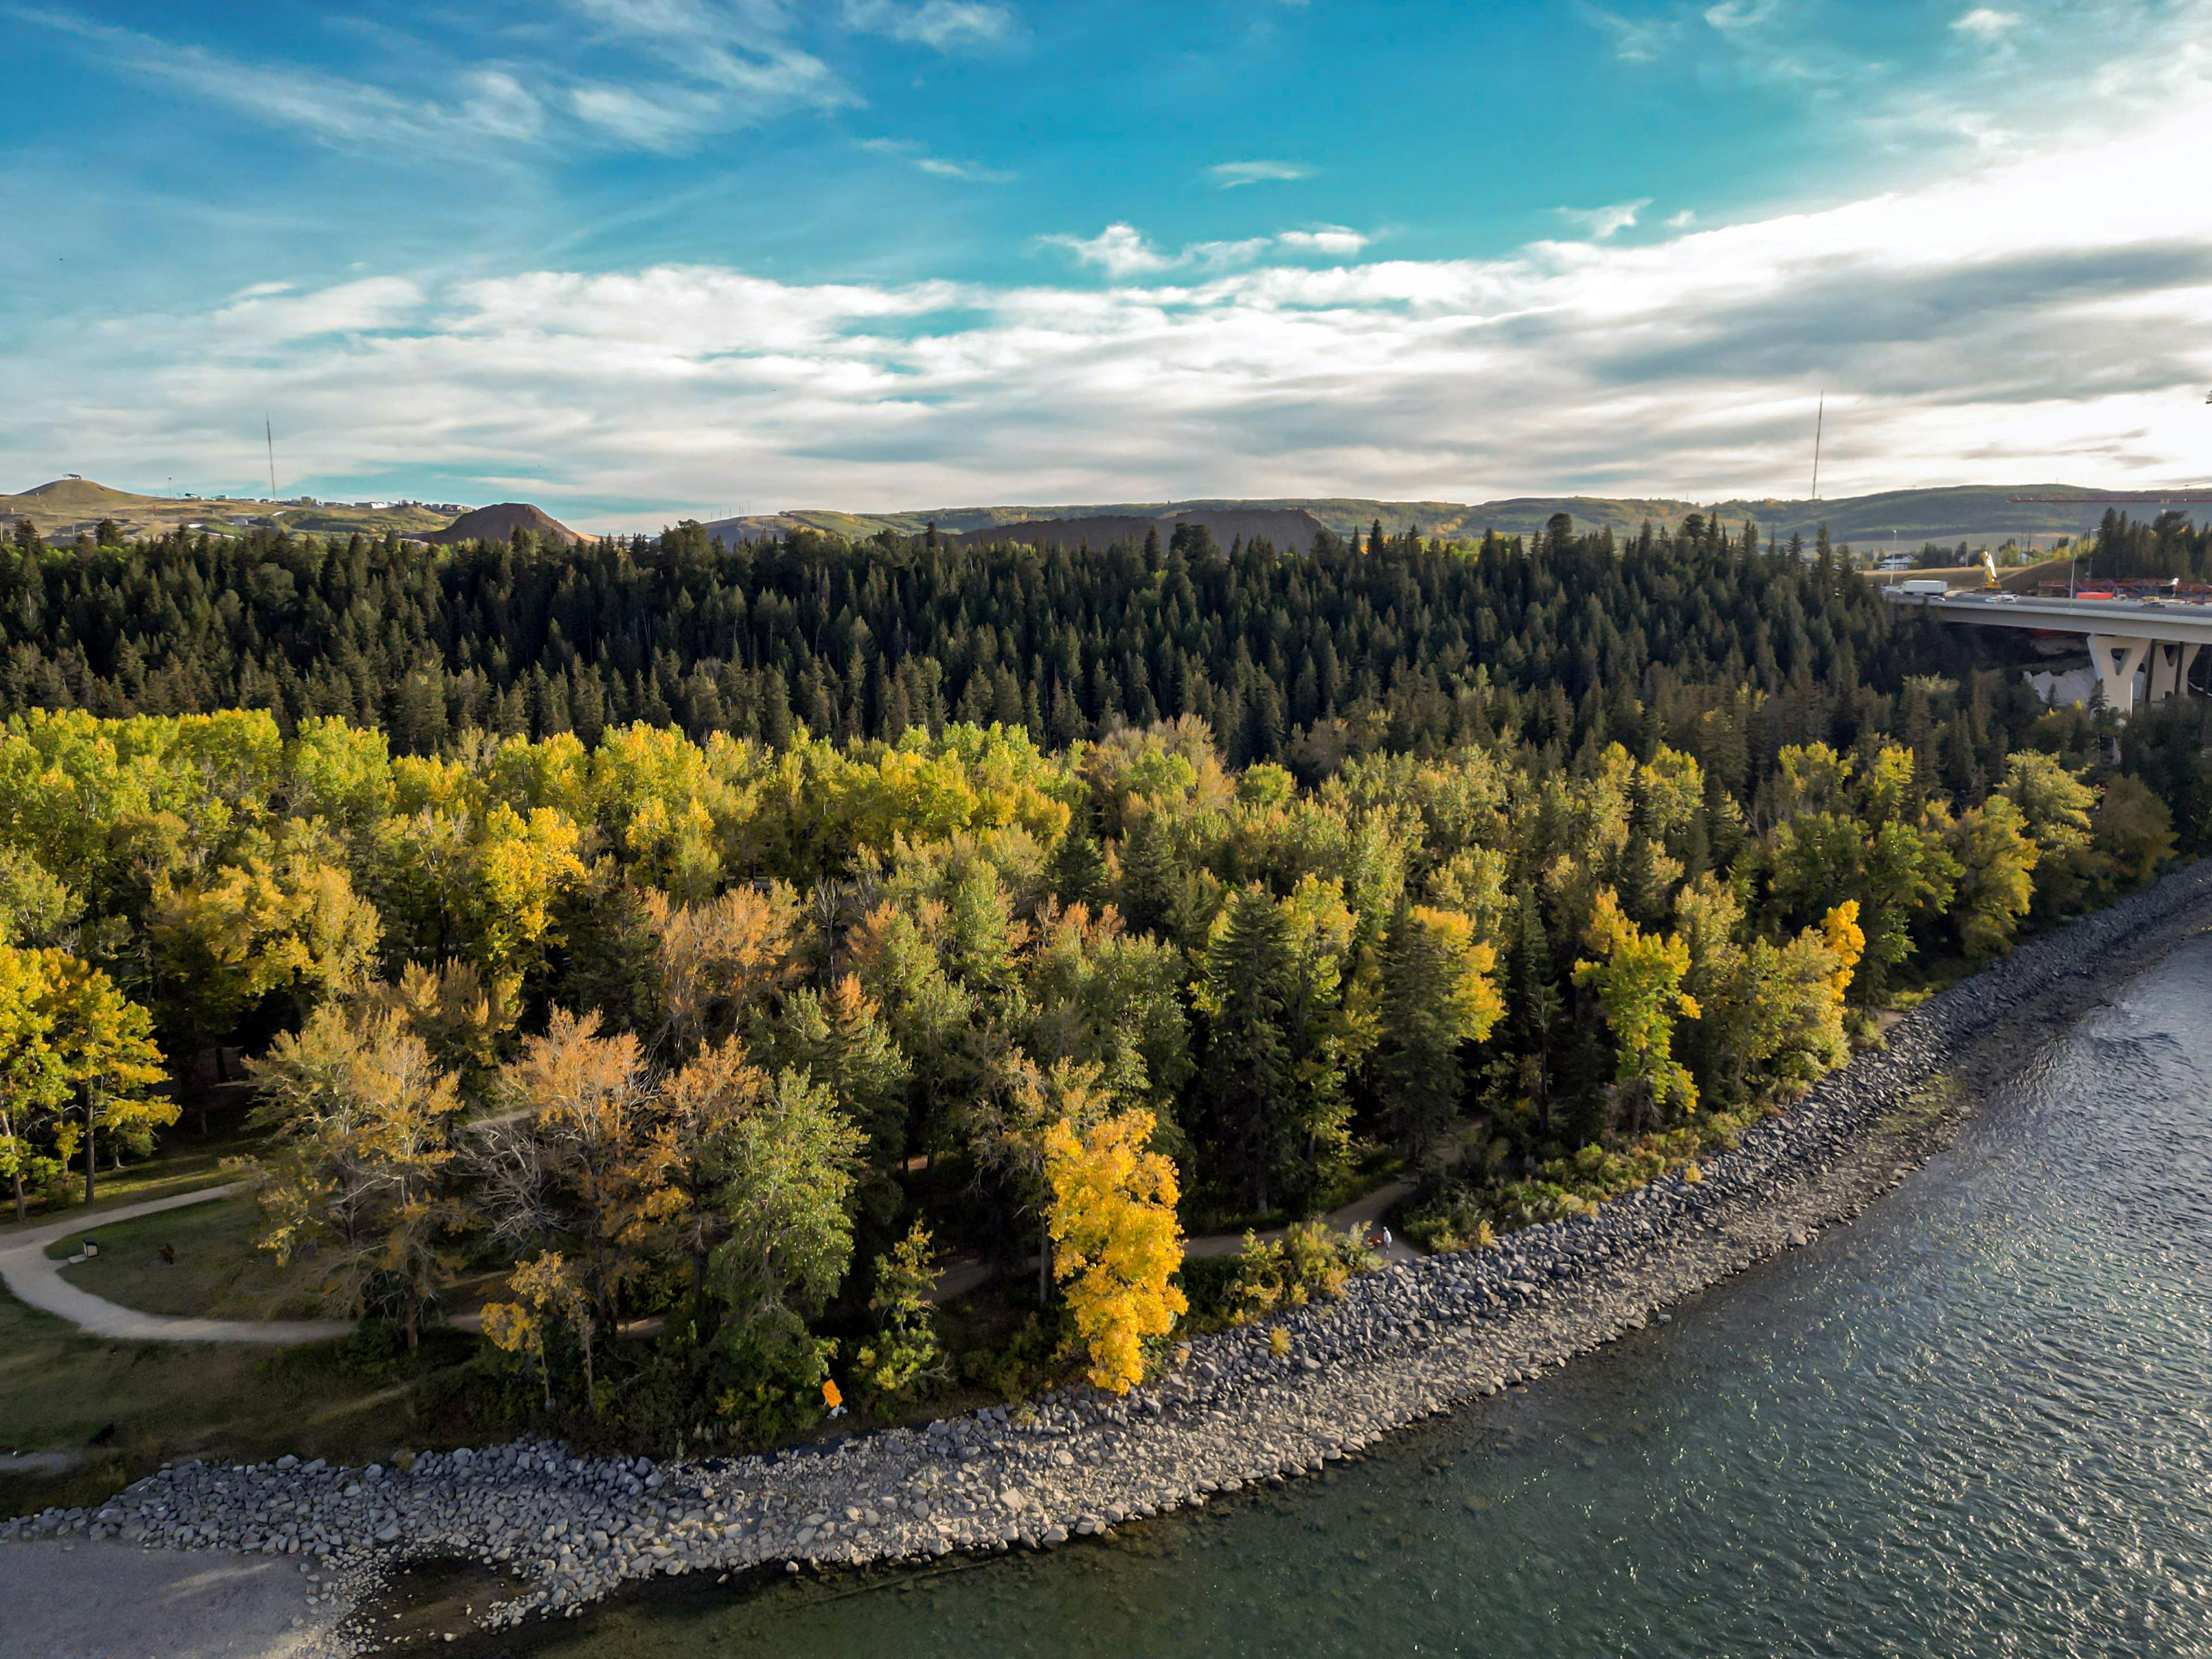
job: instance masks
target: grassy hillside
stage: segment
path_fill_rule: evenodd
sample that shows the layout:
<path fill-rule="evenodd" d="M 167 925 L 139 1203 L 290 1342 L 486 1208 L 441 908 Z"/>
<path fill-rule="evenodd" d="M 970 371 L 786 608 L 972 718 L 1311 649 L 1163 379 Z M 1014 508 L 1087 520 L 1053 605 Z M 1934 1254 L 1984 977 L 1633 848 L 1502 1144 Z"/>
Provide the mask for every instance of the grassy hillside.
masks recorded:
<path fill-rule="evenodd" d="M 369 509 L 337 503 L 301 507 L 246 499 L 219 498 L 189 500 L 132 494 L 87 479 L 65 477 L 13 495 L 0 495 L 0 525 L 27 517 L 44 537 L 58 539 L 92 531 L 103 518 L 115 520 L 131 536 L 158 535 L 184 526 L 202 526 L 216 532 L 239 530 L 252 523 L 271 523 L 301 532 L 421 535 L 444 527 L 453 516 L 416 507 Z"/>
<path fill-rule="evenodd" d="M 1753 519 L 1765 533 L 1813 538 L 1825 523 L 1832 538 L 1865 549 L 2076 535 L 2094 530 L 2112 494 L 2065 484 L 1913 489 L 1822 501 L 1737 498 L 1708 505 L 1668 498 L 1608 498 L 1577 495 L 1515 497 L 1478 503 L 1330 497 L 945 507 L 873 514 L 809 508 L 716 520 L 706 527 L 727 541 L 805 527 L 859 541 L 884 530 L 916 535 L 932 523 L 951 535 L 1042 520 L 1279 511 L 1304 511 L 1341 536 L 1379 521 L 1394 532 L 1413 526 L 1427 535 L 1474 540 L 1487 530 L 1524 535 L 1536 533 L 1555 513 L 1569 513 L 1578 530 L 1632 533 L 1644 522 L 1674 526 L 1693 511 L 1716 516 L 1731 526 Z M 102 517 L 116 520 L 130 535 L 158 533 L 191 523 L 220 532 L 265 522 L 302 532 L 426 535 L 451 525 L 453 516 L 418 507 L 365 509 L 336 503 L 301 507 L 240 499 L 185 501 L 127 493 L 85 479 L 63 479 L 15 495 L 0 495 L 0 525 L 27 516 L 42 534 L 58 538 L 91 530 Z M 2148 494 L 2121 505 L 2134 518 L 2154 518 L 2166 505 Z M 2174 503 L 2197 520 L 2212 516 L 2212 491 L 2201 491 L 2197 500 Z M 2060 497 L 2058 501 L 2021 501 L 2016 496 Z"/>
<path fill-rule="evenodd" d="M 2055 483 L 2004 486 L 1972 486 L 1893 491 L 1826 501 L 1737 500 L 1717 504 L 1710 509 L 1731 524 L 1749 517 L 1785 538 L 1794 532 L 1811 539 L 1824 521 L 1832 538 L 1865 547 L 1895 540 L 1901 545 L 1965 539 L 1978 542 L 2028 536 L 2078 535 L 2095 530 L 2114 492 Z M 2153 499 L 2121 505 L 2132 518 L 2152 519 L 2166 507 Z M 2198 520 L 2212 514 L 2212 501 L 2178 506 Z M 2018 501 L 2016 496 L 2063 497 L 2062 501 Z M 2205 496 L 2212 492 L 2175 492 Z"/>
<path fill-rule="evenodd" d="M 1813 539 L 1824 522 L 1833 538 L 1869 548 L 1895 541 L 1900 545 L 2075 535 L 2095 530 L 2111 492 L 2065 485 L 2032 484 L 1911 489 L 1822 501 L 1738 498 L 1709 505 L 1674 499 L 1607 498 L 1576 495 L 1518 497 L 1475 503 L 1351 498 L 1275 498 L 939 508 L 871 514 L 810 509 L 717 521 L 708 528 L 729 539 L 805 526 L 859 539 L 886 529 L 912 535 L 933 522 L 943 532 L 957 533 L 1037 520 L 1118 516 L 1157 518 L 1179 513 L 1257 509 L 1305 511 L 1341 536 L 1378 520 L 1394 532 L 1413 525 L 1426 534 L 1474 539 L 1487 529 L 1522 535 L 1538 532 L 1555 513 L 1566 512 L 1583 532 L 1609 526 L 1622 535 L 1646 522 L 1671 526 L 1694 511 L 1717 516 L 1730 526 L 1753 519 L 1764 532 Z M 2123 505 L 2136 518 L 2153 517 L 2164 507 L 2147 498 Z M 2212 516 L 2212 501 L 2181 505 L 2197 519 Z M 2014 501 L 2022 495 L 2068 498 L 2055 503 Z"/>
<path fill-rule="evenodd" d="M 811 508 L 715 521 L 706 527 L 725 538 L 759 536 L 801 526 L 858 538 L 887 529 L 903 534 L 918 533 L 933 522 L 945 533 L 960 533 L 1037 520 L 1164 517 L 1254 511 L 1306 512 L 1340 536 L 1365 531 L 1378 519 L 1393 533 L 1412 525 L 1426 534 L 1474 538 L 1490 528 L 1503 533 L 1533 533 L 1557 512 L 1568 511 L 1583 530 L 1611 526 L 1618 532 L 1632 530 L 1644 520 L 1673 525 L 1698 507 L 1688 501 L 1564 496 L 1518 498 L 1472 506 L 1437 501 L 1387 501 L 1367 498 L 1202 498 L 1186 501 L 939 508 L 867 515 Z"/>

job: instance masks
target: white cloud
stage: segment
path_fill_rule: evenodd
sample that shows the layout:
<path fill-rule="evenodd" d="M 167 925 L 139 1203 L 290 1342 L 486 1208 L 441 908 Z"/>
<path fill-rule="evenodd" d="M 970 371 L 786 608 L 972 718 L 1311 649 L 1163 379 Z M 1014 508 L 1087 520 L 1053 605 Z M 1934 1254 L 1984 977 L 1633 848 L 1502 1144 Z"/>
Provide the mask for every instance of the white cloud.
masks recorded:
<path fill-rule="evenodd" d="M 533 135 L 539 118 L 535 98 L 501 70 L 478 70 L 456 78 L 448 95 L 413 99 L 362 81 L 278 64 L 252 63 L 56 9 L 9 7 L 7 16 L 83 41 L 108 69 L 233 110 L 272 125 L 292 128 L 326 144 L 350 148 L 372 146 L 447 155 L 483 139 L 508 140 Z"/>
<path fill-rule="evenodd" d="M 1018 177 L 1014 171 L 989 167 L 978 163 L 935 155 L 910 142 L 878 137 L 860 141 L 860 148 L 875 153 L 894 156 L 908 161 L 918 170 L 931 176 L 975 183 L 1004 184 Z"/>
<path fill-rule="evenodd" d="M 1698 216 L 1693 210 L 1685 209 L 1665 219 L 1665 223 L 1668 228 L 1678 231 L 1687 229 L 1695 222 Z"/>
<path fill-rule="evenodd" d="M 1004 6 L 979 0 L 922 0 L 921 3 L 901 3 L 899 0 L 843 0 L 842 16 L 848 27 L 901 40 L 921 43 L 940 52 L 1003 40 L 1013 33 L 1016 26 L 1012 14 Z"/>
<path fill-rule="evenodd" d="M 915 157 L 915 164 L 918 169 L 931 175 L 970 182 L 1004 183 L 1012 181 L 1017 176 L 1011 171 L 989 168 L 973 163 L 929 155 Z"/>
<path fill-rule="evenodd" d="M 414 281 L 387 276 L 369 278 L 305 293 L 294 293 L 286 284 L 259 284 L 245 291 L 206 319 L 214 334 L 244 349 L 258 351 L 331 335 L 354 335 L 391 329 L 416 320 L 424 296 Z"/>
<path fill-rule="evenodd" d="M 1651 198 L 1647 197 L 1591 209 L 1561 207 L 1553 210 L 1580 228 L 1593 240 L 1604 240 L 1636 224 L 1641 211 L 1650 204 Z"/>
<path fill-rule="evenodd" d="M 781 0 L 568 0 L 573 9 L 598 25 L 606 38 L 673 72 L 680 84 L 672 88 L 661 75 L 644 82 L 644 91 L 628 94 L 631 103 L 667 99 L 674 112 L 665 127 L 736 127 L 752 125 L 779 110 L 795 107 L 837 108 L 860 100 L 827 64 L 794 43 L 795 20 Z M 650 131 L 654 125 L 631 117 L 633 129 Z M 721 95 L 702 96 L 702 88 Z"/>
<path fill-rule="evenodd" d="M 1257 160 L 1218 163 L 1206 170 L 1218 188 L 1232 189 L 1262 182 L 1289 182 L 1310 178 L 1312 170 L 1303 164 L 1275 160 Z"/>
<path fill-rule="evenodd" d="M 1066 249 L 1082 263 L 1097 266 L 1115 279 L 1161 273 L 1173 270 L 1220 270 L 1249 264 L 1274 252 L 1344 258 L 1356 255 L 1370 244 L 1370 237 L 1347 227 L 1327 225 L 1235 240 L 1211 240 L 1190 244 L 1173 252 L 1159 248 L 1129 223 L 1116 222 L 1091 239 L 1059 234 L 1040 239 L 1044 245 Z"/>
<path fill-rule="evenodd" d="M 1706 21 L 1716 29 L 1729 31 L 1754 27 L 1771 20 L 1778 9 L 1778 0 L 1721 0 L 1706 9 L 1703 15 Z"/>
<path fill-rule="evenodd" d="M 1282 233 L 1274 239 L 1277 244 L 1288 250 L 1310 252 L 1335 257 L 1346 257 L 1356 255 L 1369 245 L 1371 239 L 1359 232 L 1341 226 L 1322 226 L 1308 230 L 1296 230 Z"/>
<path fill-rule="evenodd" d="M 636 148 L 663 150 L 680 148 L 704 126 L 713 125 L 714 100 L 659 88 L 651 96 L 625 85 L 585 83 L 570 88 L 568 95 L 568 106 L 577 118 Z"/>
<path fill-rule="evenodd" d="M 1600 8 L 1589 7 L 1586 15 L 1613 38 L 1616 57 L 1626 63 L 1649 63 L 1661 57 L 1679 33 L 1679 25 L 1670 17 L 1632 18 Z"/>
<path fill-rule="evenodd" d="M 2020 15 L 1984 6 L 1973 9 L 1955 20 L 1950 27 L 1955 31 L 1971 36 L 1984 44 L 1995 44 L 2020 25 L 2022 20 Z"/>
<path fill-rule="evenodd" d="M 1165 270 L 1179 262 L 1179 257 L 1165 254 L 1153 246 L 1133 226 L 1119 222 L 1110 224 L 1095 238 L 1083 239 L 1066 234 L 1048 235 L 1042 239 L 1045 244 L 1066 248 L 1082 263 L 1097 266 L 1115 278 Z"/>
<path fill-rule="evenodd" d="M 0 351 L 0 374 L 51 394 L 0 404 L 0 464 L 24 474 L 58 453 L 71 470 L 131 478 L 155 454 L 181 478 L 247 480 L 264 406 L 279 411 L 302 480 L 380 475 L 558 481 L 545 505 L 596 527 L 643 526 L 732 496 L 867 507 L 946 501 L 1072 501 L 1323 492 L 1468 500 L 1556 489 L 1714 498 L 1802 490 L 1808 400 L 1829 389 L 1828 488 L 2069 478 L 2121 487 L 2201 477 L 2212 360 L 2212 204 L 2171 191 L 2172 157 L 2212 153 L 2212 99 L 2146 101 L 2140 129 L 1832 207 L 1638 241 L 1544 241 L 1498 259 L 1314 261 L 1328 227 L 1239 243 L 1164 250 L 1127 222 L 1062 244 L 1112 282 L 800 283 L 697 264 L 612 274 L 541 270 L 459 283 L 374 276 L 332 289 L 240 293 L 199 313 L 70 319 Z"/>
<path fill-rule="evenodd" d="M 469 123 L 487 134 L 512 140 L 522 141 L 537 138 L 544 128 L 544 116 L 541 103 L 514 75 L 501 70 L 483 70 L 465 76 L 465 83 L 470 89 L 460 107 Z"/>
<path fill-rule="evenodd" d="M 432 155 L 441 161 L 507 155 L 556 136 L 548 119 L 549 104 L 568 113 L 598 138 L 652 149 L 677 149 L 704 132 L 750 126 L 792 107 L 833 109 L 860 101 L 828 66 L 793 42 L 793 21 L 780 0 L 568 0 L 573 9 L 597 27 L 591 76 L 579 76 L 561 64 L 420 67 L 421 90 L 406 94 L 376 83 L 369 70 L 343 76 L 276 61 L 246 60 L 56 9 L 8 6 L 5 15 L 85 41 L 106 67 L 341 148 Z"/>

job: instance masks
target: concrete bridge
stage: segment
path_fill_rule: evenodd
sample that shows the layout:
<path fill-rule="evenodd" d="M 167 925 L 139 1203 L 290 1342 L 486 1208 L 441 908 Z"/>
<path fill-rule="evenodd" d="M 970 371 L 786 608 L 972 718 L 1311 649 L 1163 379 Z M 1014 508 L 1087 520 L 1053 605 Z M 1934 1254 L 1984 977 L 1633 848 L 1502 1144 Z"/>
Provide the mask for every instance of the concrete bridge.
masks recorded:
<path fill-rule="evenodd" d="M 2212 642 L 2212 605 L 2179 600 L 2040 598 L 1978 592 L 1932 592 L 1894 586 L 1882 589 L 1888 602 L 1925 608 L 1947 623 L 2082 635 L 2106 704 L 2124 717 L 2136 711 L 2137 673 L 2146 672 L 2144 702 L 2191 695 L 2190 673 L 2201 648 Z"/>

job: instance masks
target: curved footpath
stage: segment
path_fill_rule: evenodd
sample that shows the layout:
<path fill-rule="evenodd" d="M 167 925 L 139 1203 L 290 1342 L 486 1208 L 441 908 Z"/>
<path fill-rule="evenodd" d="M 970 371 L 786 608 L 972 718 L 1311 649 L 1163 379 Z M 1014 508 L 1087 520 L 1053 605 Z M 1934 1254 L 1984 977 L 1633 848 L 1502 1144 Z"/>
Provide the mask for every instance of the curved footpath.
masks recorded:
<path fill-rule="evenodd" d="M 150 1314 L 117 1304 L 71 1285 L 60 1274 L 63 1265 L 45 1255 L 48 1246 L 73 1234 L 91 1234 L 117 1223 L 229 1196 L 245 1189 L 234 1183 L 103 1210 L 84 1211 L 8 1238 L 0 1247 L 0 1280 L 16 1298 L 34 1308 L 65 1318 L 94 1336 L 137 1340 L 239 1342 L 276 1345 L 311 1341 L 349 1333 L 354 1328 L 352 1321 L 239 1321 Z"/>
<path fill-rule="evenodd" d="M 1670 1176 L 1585 1217 L 1519 1231 L 1489 1249 L 1395 1264 L 1354 1281 L 1341 1301 L 1285 1317 L 1290 1351 L 1279 1357 L 1256 1327 L 1196 1339 L 1168 1378 L 1122 1400 L 1062 1389 L 1025 1408 L 990 1407 L 960 1419 L 771 1455 L 671 1462 L 577 1459 L 537 1442 L 420 1456 L 405 1473 L 280 1462 L 240 1468 L 186 1464 L 143 1480 L 97 1511 L 55 1511 L 0 1526 L 0 1538 L 82 1534 L 163 1546 L 331 1556 L 330 1577 L 360 1589 L 407 1556 L 464 1557 L 507 1565 L 530 1587 L 487 1620 L 505 1626 L 538 1612 L 575 1612 L 623 1584 L 658 1574 L 873 1562 L 1048 1544 L 1316 1468 L 1457 1401 L 1514 1385 L 1647 1322 L 1656 1310 L 1853 1214 L 1905 1177 L 1943 1138 L 1942 1114 L 1912 1109 L 1923 1085 L 1974 1048 L 2016 1061 L 2039 1029 L 2094 999 L 2094 977 L 2139 967 L 2212 922 L 2212 860 L 2021 948 L 2012 957 L 1925 1004 L 1891 1030 L 1887 1045 L 1823 1081 L 1795 1109 L 1755 1125 L 1694 1184 Z"/>

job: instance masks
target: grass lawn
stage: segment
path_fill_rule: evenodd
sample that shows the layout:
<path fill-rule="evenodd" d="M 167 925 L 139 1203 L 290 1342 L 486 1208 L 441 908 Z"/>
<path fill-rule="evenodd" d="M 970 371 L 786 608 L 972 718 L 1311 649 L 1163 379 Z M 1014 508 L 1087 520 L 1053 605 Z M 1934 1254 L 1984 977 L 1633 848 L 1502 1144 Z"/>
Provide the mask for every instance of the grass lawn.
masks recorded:
<path fill-rule="evenodd" d="M 31 1206 L 27 1224 L 38 1225 L 74 1215 L 91 1219 L 104 1210 L 224 1182 L 228 1177 L 221 1166 L 224 1158 L 250 1152 L 260 1144 L 258 1137 L 221 1133 L 204 1138 L 181 1127 L 167 1132 L 160 1152 L 143 1162 L 131 1164 L 119 1173 L 100 1169 L 95 1180 L 96 1205 L 88 1212 L 83 1206 L 81 1164 L 70 1182 L 66 1204 Z M 12 1203 L 0 1188 L 0 1242 L 17 1230 Z"/>
<path fill-rule="evenodd" d="M 66 1268 L 63 1276 L 77 1287 L 124 1306 L 151 1313 L 251 1320 L 313 1317 L 321 1313 L 313 1295 L 317 1275 L 307 1263 L 281 1267 L 274 1255 L 253 1245 L 260 1213 L 252 1199 L 240 1198 L 210 1202 L 106 1225 L 97 1224 L 96 1212 L 87 1213 L 85 1229 L 47 1248 L 50 1259 L 66 1260 L 90 1236 L 100 1244 L 100 1256 Z M 158 1252 L 171 1246 L 176 1260 L 167 1263 Z"/>
<path fill-rule="evenodd" d="M 433 1333 L 414 1361 L 362 1355 L 343 1340 L 277 1349 L 225 1344 L 118 1342 L 86 1336 L 68 1323 L 0 1295 L 0 1449 L 82 1450 L 88 1461 L 75 1471 L 59 1475 L 0 1475 L 0 1515 L 98 1499 L 166 1462 L 198 1456 L 258 1461 L 286 1452 L 358 1462 L 465 1437 L 469 1425 L 453 1419 L 459 1402 L 454 1385 L 474 1344 L 460 1333 Z"/>

